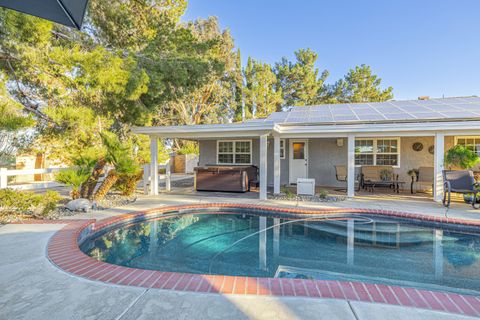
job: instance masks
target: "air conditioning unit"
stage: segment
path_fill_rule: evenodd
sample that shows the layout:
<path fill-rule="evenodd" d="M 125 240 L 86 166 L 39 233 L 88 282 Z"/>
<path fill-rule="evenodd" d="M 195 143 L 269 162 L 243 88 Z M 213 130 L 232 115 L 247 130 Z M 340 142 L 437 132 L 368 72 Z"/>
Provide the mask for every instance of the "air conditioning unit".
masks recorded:
<path fill-rule="evenodd" d="M 315 179 L 301 178 L 297 178 L 297 195 L 307 195 L 314 196 L 315 194 Z"/>

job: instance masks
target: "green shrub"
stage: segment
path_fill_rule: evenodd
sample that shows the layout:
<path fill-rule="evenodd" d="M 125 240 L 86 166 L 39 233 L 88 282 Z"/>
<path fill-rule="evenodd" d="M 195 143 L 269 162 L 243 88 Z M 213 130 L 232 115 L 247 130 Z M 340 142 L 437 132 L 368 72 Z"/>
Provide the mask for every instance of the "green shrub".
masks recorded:
<path fill-rule="evenodd" d="M 55 209 L 58 202 L 62 198 L 57 191 L 48 190 L 44 195 L 36 194 L 29 191 L 18 191 L 11 189 L 0 189 L 0 216 L 10 216 L 31 215 L 45 217 L 53 210 Z"/>
<path fill-rule="evenodd" d="M 45 194 L 40 196 L 42 198 L 41 199 L 36 211 L 37 215 L 41 216 L 42 217 L 47 217 L 50 212 L 56 209 L 57 204 L 62 198 L 58 192 L 52 190 L 48 190 Z"/>
<path fill-rule="evenodd" d="M 320 189 L 319 192 L 318 196 L 320 197 L 318 198 L 325 199 L 326 199 L 328 195 L 328 191 L 324 189 Z"/>
<path fill-rule="evenodd" d="M 191 141 L 184 141 L 182 145 L 179 149 L 176 150 L 176 154 L 181 155 L 194 154 L 198 155 L 199 153 L 199 148 L 198 143 Z"/>
<path fill-rule="evenodd" d="M 476 153 L 462 145 L 457 145 L 447 150 L 445 157 L 445 165 L 452 167 L 458 167 L 462 169 L 470 169 L 476 165 L 480 160 L 480 159 Z"/>
<path fill-rule="evenodd" d="M 24 191 L 18 191 L 11 189 L 0 189 L 0 209 L 2 214 L 26 214 L 34 210 L 35 207 L 40 203 L 41 197 L 37 195 L 32 192 Z"/>

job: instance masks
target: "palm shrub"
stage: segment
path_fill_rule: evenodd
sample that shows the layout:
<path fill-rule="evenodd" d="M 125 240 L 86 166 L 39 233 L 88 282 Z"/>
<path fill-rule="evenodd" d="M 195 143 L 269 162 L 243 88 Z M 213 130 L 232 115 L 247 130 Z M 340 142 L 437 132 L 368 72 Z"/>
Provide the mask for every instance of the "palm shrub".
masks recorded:
<path fill-rule="evenodd" d="M 61 171 L 56 174 L 55 179 L 58 182 L 66 184 L 72 188 L 71 195 L 72 199 L 78 199 L 80 196 L 80 189 L 83 183 L 87 181 L 91 174 L 91 170 L 87 167 L 78 167 L 74 168 L 71 168 Z"/>
<path fill-rule="evenodd" d="M 106 177 L 98 189 L 94 196 L 94 200 L 102 200 L 118 180 L 122 176 L 135 176 L 139 174 L 140 168 L 139 164 L 134 159 L 131 155 L 128 147 L 121 143 L 119 139 L 113 133 L 103 133 L 101 138 L 106 149 L 106 154 L 105 159 L 107 163 L 111 164 L 114 168 L 109 171 Z"/>
<path fill-rule="evenodd" d="M 479 156 L 476 153 L 462 145 L 456 145 L 451 148 L 446 152 L 445 157 L 445 164 L 450 167 L 455 167 L 463 169 L 470 169 L 476 165 L 480 160 Z"/>
<path fill-rule="evenodd" d="M 119 178 L 116 184 L 116 188 L 121 191 L 122 195 L 129 196 L 130 196 L 135 192 L 138 182 L 142 179 L 143 175 L 143 170 L 139 167 L 137 166 L 138 169 L 136 173 L 132 174 L 123 174 L 119 175 Z"/>
<path fill-rule="evenodd" d="M 80 155 L 78 157 L 73 159 L 73 163 L 78 166 L 89 168 L 90 172 L 90 175 L 86 181 L 81 185 L 80 192 L 80 197 L 85 198 L 91 198 L 94 190 L 98 182 L 100 176 L 103 172 L 106 164 L 107 163 L 105 159 L 104 150 L 97 147 L 93 147 L 86 150 Z"/>

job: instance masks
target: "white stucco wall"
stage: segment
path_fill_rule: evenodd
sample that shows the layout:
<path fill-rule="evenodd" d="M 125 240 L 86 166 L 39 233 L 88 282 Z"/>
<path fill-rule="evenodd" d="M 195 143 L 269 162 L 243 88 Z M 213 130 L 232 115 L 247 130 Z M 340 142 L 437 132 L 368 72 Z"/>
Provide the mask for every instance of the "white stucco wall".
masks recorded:
<path fill-rule="evenodd" d="M 309 178 L 315 178 L 317 186 L 334 187 L 345 187 L 345 183 L 336 182 L 334 165 L 346 165 L 347 161 L 347 146 L 346 139 L 343 139 L 343 146 L 338 147 L 336 138 L 321 139 L 309 139 L 308 148 L 308 153 L 309 167 L 308 172 Z M 400 137 L 400 144 L 401 149 L 400 160 L 400 167 L 393 170 L 399 175 L 399 179 L 406 182 L 404 188 L 409 190 L 411 179 L 407 172 L 411 169 L 423 166 L 433 166 L 433 155 L 428 152 L 428 148 L 434 144 L 434 137 Z M 199 166 L 212 164 L 216 164 L 216 140 L 200 140 L 199 145 L 200 152 L 199 159 Z M 289 173 L 289 167 L 288 163 L 289 155 L 289 140 L 285 138 L 285 159 L 281 159 L 281 185 L 288 185 Z M 273 185 L 273 138 L 269 138 L 267 152 L 267 179 L 269 187 Z M 258 166 L 259 164 L 259 139 L 252 139 L 252 164 Z M 454 136 L 447 136 L 445 139 L 445 151 L 454 145 Z M 423 149 L 417 152 L 412 149 L 412 145 L 416 142 L 423 143 Z M 356 174 L 360 171 L 356 168 Z"/>

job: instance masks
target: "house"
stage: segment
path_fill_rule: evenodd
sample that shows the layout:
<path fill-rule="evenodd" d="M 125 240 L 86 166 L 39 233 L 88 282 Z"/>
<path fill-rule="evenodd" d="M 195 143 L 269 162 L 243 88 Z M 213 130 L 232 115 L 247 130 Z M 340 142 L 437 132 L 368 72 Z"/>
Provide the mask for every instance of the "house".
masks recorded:
<path fill-rule="evenodd" d="M 434 200 L 441 201 L 443 190 L 442 171 L 444 167 L 444 152 L 455 144 L 465 144 L 480 155 L 480 97 L 461 97 L 423 100 L 393 101 L 370 103 L 339 104 L 293 107 L 289 111 L 272 113 L 268 118 L 251 120 L 239 123 L 180 126 L 150 127 L 133 127 L 134 133 L 150 135 L 151 140 L 152 172 L 156 172 L 157 138 L 178 138 L 199 141 L 199 165 L 218 164 L 238 165 L 251 164 L 259 166 L 260 184 L 260 199 L 267 199 L 267 186 L 273 187 L 273 193 L 280 193 L 280 186 L 295 183 L 297 178 L 314 178 L 318 186 L 340 186 L 336 180 L 334 165 L 346 165 L 348 174 L 347 196 L 355 197 L 355 177 L 360 165 L 392 165 L 402 181 L 410 181 L 407 172 L 411 169 L 425 166 L 434 167 Z M 152 174 L 153 194 L 158 193 L 158 177 Z"/>

